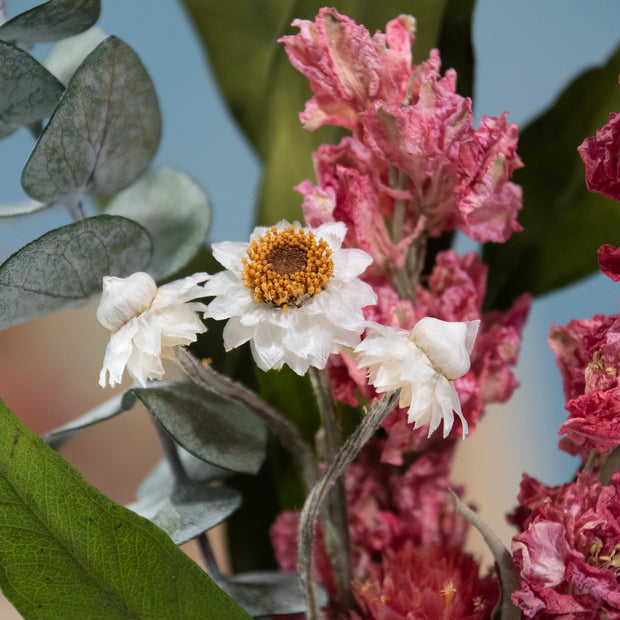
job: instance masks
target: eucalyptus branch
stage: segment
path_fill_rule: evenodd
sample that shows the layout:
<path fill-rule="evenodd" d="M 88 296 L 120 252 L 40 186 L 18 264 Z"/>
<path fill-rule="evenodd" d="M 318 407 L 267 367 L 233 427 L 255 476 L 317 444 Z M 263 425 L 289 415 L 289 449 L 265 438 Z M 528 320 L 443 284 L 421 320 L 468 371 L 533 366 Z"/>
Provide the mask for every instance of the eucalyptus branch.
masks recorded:
<path fill-rule="evenodd" d="M 344 473 L 347 467 L 354 459 L 362 448 L 374 434 L 385 418 L 397 404 L 399 392 L 395 391 L 386 395 L 372 406 L 355 431 L 343 444 L 323 475 L 309 494 L 301 513 L 298 534 L 298 562 L 297 567 L 306 603 L 307 615 L 311 620 L 316 620 L 320 617 L 316 594 L 312 578 L 312 565 L 315 523 L 320 509 L 329 491 L 336 482 Z"/>
<path fill-rule="evenodd" d="M 265 422 L 284 447 L 293 457 L 299 466 L 306 492 L 312 488 L 317 478 L 317 464 L 312 450 L 299 433 L 296 427 L 256 394 L 242 385 L 219 373 L 209 366 L 205 365 L 186 348 L 182 347 L 176 347 L 176 358 L 183 369 L 194 382 L 205 388 L 242 403 Z"/>
<path fill-rule="evenodd" d="M 344 479 L 340 477 L 329 492 L 326 505 L 321 512 L 325 538 L 326 549 L 331 562 L 336 586 L 340 602 L 344 609 L 349 609 L 355 604 L 351 590 L 352 572 L 350 553 L 350 541 L 346 500 L 346 492 Z M 342 434 L 340 421 L 325 372 L 314 368 L 310 368 L 310 378 L 316 395 L 325 436 L 325 461 L 329 463 L 334 460 L 342 444 Z"/>
<path fill-rule="evenodd" d="M 187 483 L 190 479 L 180 459 L 178 452 L 176 443 L 174 440 L 156 419 L 152 418 L 155 427 L 167 461 L 172 471 L 175 481 L 175 485 L 180 484 Z"/>

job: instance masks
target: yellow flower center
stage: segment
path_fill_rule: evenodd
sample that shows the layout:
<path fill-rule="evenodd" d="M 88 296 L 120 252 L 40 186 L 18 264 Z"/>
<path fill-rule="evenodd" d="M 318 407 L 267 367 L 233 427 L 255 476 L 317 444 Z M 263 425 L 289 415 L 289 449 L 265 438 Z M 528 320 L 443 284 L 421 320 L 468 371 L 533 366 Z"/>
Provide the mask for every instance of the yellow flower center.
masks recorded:
<path fill-rule="evenodd" d="M 255 301 L 277 306 L 286 312 L 290 304 L 301 305 L 305 299 L 319 293 L 333 274 L 333 262 L 331 258 L 332 251 L 326 241 L 315 236 L 312 232 L 292 226 L 280 231 L 273 227 L 260 237 L 251 242 L 247 251 L 247 258 L 241 259 L 244 266 L 242 277 L 244 283 L 248 288 L 253 289 Z"/>

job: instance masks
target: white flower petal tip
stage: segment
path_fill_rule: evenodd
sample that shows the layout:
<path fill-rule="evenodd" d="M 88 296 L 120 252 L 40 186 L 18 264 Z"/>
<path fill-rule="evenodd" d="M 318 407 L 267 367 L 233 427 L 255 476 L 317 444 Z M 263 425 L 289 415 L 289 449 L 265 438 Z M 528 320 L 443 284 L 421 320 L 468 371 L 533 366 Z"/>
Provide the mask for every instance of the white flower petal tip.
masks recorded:
<path fill-rule="evenodd" d="M 214 257 L 227 269 L 214 276 L 206 285 L 206 292 L 213 297 L 205 316 L 228 321 L 224 331 L 225 348 L 229 350 L 249 340 L 255 363 L 263 370 L 280 369 L 285 363 L 299 375 L 305 374 L 309 367 L 324 368 L 330 355 L 339 351 L 342 346 L 354 347 L 359 343 L 365 324 L 362 308 L 376 303 L 376 295 L 369 286 L 357 278 L 371 262 L 370 257 L 361 251 L 340 249 L 346 234 L 346 226 L 341 223 L 327 224 L 315 229 L 301 227 L 283 220 L 271 228 L 257 227 L 244 247 L 228 242 L 213 244 Z"/>
<path fill-rule="evenodd" d="M 149 274 L 138 272 L 126 278 L 105 277 L 103 281 L 103 292 L 97 312 L 97 318 L 103 326 L 113 332 L 108 343 L 99 380 L 100 387 L 113 386 L 120 383 L 125 369 L 138 385 L 145 387 L 148 380 L 162 378 L 164 374 L 162 359 L 174 359 L 174 346 L 189 344 L 197 339 L 197 334 L 205 332 L 206 328 L 197 314 L 206 310 L 206 305 L 195 300 L 206 296 L 204 286 L 199 285 L 209 278 L 208 274 L 200 273 L 169 283 L 158 288 Z"/>
<path fill-rule="evenodd" d="M 414 424 L 414 429 L 429 424 L 429 438 L 443 420 L 443 438 L 447 437 L 452 429 L 455 413 L 461 419 L 464 439 L 468 432 L 468 425 L 463 415 L 454 380 L 466 374 L 470 368 L 470 357 L 481 321 L 459 322 L 446 322 L 426 316 L 418 322 L 410 333 L 401 329 L 375 324 L 371 324 L 364 340 L 356 347 L 355 352 L 358 368 L 368 368 L 369 381 L 379 393 L 401 389 L 399 407 L 408 408 L 408 422 Z"/>

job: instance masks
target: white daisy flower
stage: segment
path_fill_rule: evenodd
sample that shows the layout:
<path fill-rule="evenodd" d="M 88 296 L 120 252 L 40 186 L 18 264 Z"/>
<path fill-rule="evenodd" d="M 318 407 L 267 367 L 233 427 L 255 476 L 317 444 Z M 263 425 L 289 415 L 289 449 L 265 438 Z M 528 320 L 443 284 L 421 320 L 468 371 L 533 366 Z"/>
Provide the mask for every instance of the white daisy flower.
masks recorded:
<path fill-rule="evenodd" d="M 359 249 L 340 249 L 346 233 L 346 226 L 340 222 L 325 224 L 315 229 L 303 228 L 298 224 L 282 221 L 272 228 L 256 227 L 249 243 L 227 242 L 213 244 L 213 256 L 227 269 L 211 277 L 205 288 L 207 294 L 216 297 L 208 306 L 207 316 L 218 320 L 229 319 L 224 329 L 224 346 L 227 351 L 249 341 L 255 361 L 262 370 L 280 369 L 285 363 L 301 376 L 311 367 L 324 368 L 330 354 L 338 352 L 342 346 L 355 347 L 365 326 L 362 308 L 376 303 L 376 295 L 370 286 L 357 278 L 372 262 L 372 257 Z"/>
<path fill-rule="evenodd" d="M 355 349 L 358 367 L 368 367 L 369 382 L 380 393 L 400 389 L 399 407 L 409 407 L 408 422 L 414 423 L 416 428 L 429 423 L 428 437 L 435 431 L 443 419 L 443 437 L 447 437 L 453 426 L 455 412 L 461 418 L 464 438 L 468 433 L 468 425 L 463 415 L 453 380 L 466 374 L 470 367 L 470 357 L 481 321 L 457 322 L 447 322 L 426 316 L 416 323 L 411 333 L 401 329 L 372 323 L 366 338 Z"/>
<path fill-rule="evenodd" d="M 147 379 L 160 378 L 164 375 L 161 359 L 174 359 L 174 346 L 186 345 L 196 340 L 197 334 L 205 332 L 206 328 L 197 314 L 206 310 L 206 304 L 190 301 L 205 296 L 204 286 L 198 286 L 209 277 L 206 273 L 199 273 L 158 287 L 150 274 L 139 272 L 125 278 L 107 276 L 103 278 L 103 291 L 97 314 L 98 321 L 113 333 L 108 344 L 99 380 L 100 386 L 105 387 L 109 377 L 109 386 L 120 383 L 125 369 L 138 384 L 145 388 Z"/>

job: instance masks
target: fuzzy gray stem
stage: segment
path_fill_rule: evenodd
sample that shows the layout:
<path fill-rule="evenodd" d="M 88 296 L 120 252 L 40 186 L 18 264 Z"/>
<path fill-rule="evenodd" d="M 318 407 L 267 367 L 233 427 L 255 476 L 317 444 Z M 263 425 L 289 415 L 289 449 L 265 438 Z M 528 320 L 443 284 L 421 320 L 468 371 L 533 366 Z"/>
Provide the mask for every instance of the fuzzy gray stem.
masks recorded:
<path fill-rule="evenodd" d="M 316 594 L 312 578 L 312 553 L 314 541 L 316 520 L 322 504 L 331 488 L 379 427 L 384 419 L 397 404 L 399 391 L 395 391 L 383 396 L 381 400 L 373 405 L 351 436 L 345 441 L 321 478 L 314 487 L 306 500 L 300 516 L 298 535 L 298 562 L 297 567 L 307 607 L 307 617 L 311 620 L 316 620 L 320 617 Z"/>
<path fill-rule="evenodd" d="M 328 495 L 327 502 L 321 511 L 322 522 L 324 531 L 326 550 L 330 559 L 339 600 L 343 610 L 347 610 L 353 607 L 355 601 L 351 590 L 352 572 L 350 556 L 350 538 L 349 534 L 345 482 L 341 476 L 335 483 Z M 311 367 L 310 377 L 317 399 L 325 437 L 325 460 L 328 464 L 335 458 L 342 444 L 342 434 L 339 417 L 331 393 L 330 385 L 325 372 Z"/>

